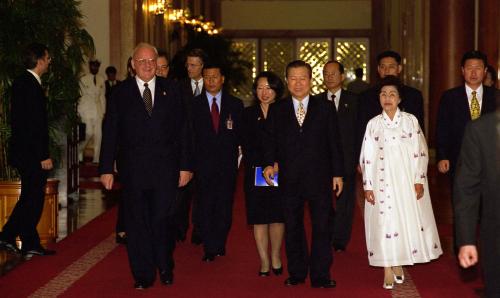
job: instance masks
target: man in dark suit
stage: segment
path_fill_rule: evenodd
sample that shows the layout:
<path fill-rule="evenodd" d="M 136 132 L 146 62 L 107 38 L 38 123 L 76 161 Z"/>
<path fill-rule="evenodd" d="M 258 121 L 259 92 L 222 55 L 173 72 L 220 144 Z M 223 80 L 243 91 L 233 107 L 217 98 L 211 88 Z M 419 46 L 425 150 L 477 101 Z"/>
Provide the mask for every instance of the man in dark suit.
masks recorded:
<path fill-rule="evenodd" d="M 497 108 L 497 112 L 482 116 L 478 120 L 469 122 L 466 126 L 457 167 L 454 188 L 454 208 L 457 239 L 456 243 L 459 248 L 458 258 L 461 266 L 465 268 L 475 265 L 478 261 L 478 251 L 476 246 L 477 228 L 478 218 L 481 213 L 480 245 L 486 297 L 499 297 L 500 293 L 500 199 L 500 185 L 499 181 L 500 173 L 500 108 Z M 497 93 L 497 101 L 500 101 L 500 94 Z"/>
<path fill-rule="evenodd" d="M 344 170 L 345 170 L 343 190 L 341 194 L 337 199 L 335 209 L 332 209 L 331 223 L 332 239 L 332 244 L 336 251 L 344 251 L 350 239 L 352 227 L 353 213 L 355 202 L 355 184 L 356 166 L 358 163 L 356 153 L 356 135 L 352 133 L 356 131 L 357 123 L 357 108 L 358 100 L 357 96 L 350 92 L 342 89 L 342 85 L 345 79 L 344 67 L 339 61 L 329 61 L 324 65 L 323 72 L 323 81 L 328 90 L 318 95 L 318 97 L 334 102 L 339 127 L 344 159 Z"/>
<path fill-rule="evenodd" d="M 172 225 L 174 205 L 177 187 L 185 185 L 192 177 L 189 161 L 190 150 L 189 134 L 181 91 L 177 83 L 155 76 L 157 52 L 150 44 L 140 43 L 134 51 L 132 65 L 137 75 L 123 82 L 114 92 L 104 122 L 101 156 L 99 168 L 102 183 L 106 189 L 111 189 L 113 184 L 113 170 L 115 159 L 123 187 L 122 194 L 129 261 L 134 279 L 136 289 L 145 289 L 153 284 L 158 268 L 161 282 L 166 285 L 173 284 L 173 251 L 175 244 L 174 229 Z"/>
<path fill-rule="evenodd" d="M 107 75 L 107 79 L 105 82 L 105 90 L 106 106 L 107 106 L 113 90 L 122 82 L 116 78 L 117 72 L 116 68 L 113 66 L 109 66 L 105 69 L 106 77 Z"/>
<path fill-rule="evenodd" d="M 35 255 L 53 255 L 54 251 L 44 249 L 41 245 L 39 235 L 36 228 L 43 210 L 46 184 L 48 170 L 52 170 L 53 164 L 49 154 L 49 138 L 46 107 L 46 99 L 41 84 L 41 76 L 47 72 L 51 61 L 47 47 L 41 44 L 34 43 L 27 47 L 24 58 L 24 65 L 27 69 L 19 77 L 14 80 L 12 88 L 11 117 L 11 126 L 12 132 L 9 149 L 9 163 L 18 170 L 21 180 L 21 195 L 0 235 L 0 249 L 4 249 L 15 253 L 19 252 L 15 242 L 18 235 L 22 243 L 22 253 L 26 260 Z"/>
<path fill-rule="evenodd" d="M 200 214 L 200 225 L 204 248 L 203 261 L 209 262 L 214 260 L 216 256 L 224 256 L 227 237 L 232 223 L 232 210 L 238 163 L 238 147 L 240 143 L 240 121 L 243 110 L 243 105 L 240 99 L 233 97 L 222 90 L 225 78 L 221 68 L 215 64 L 206 63 L 203 69 L 204 86 L 206 91 L 194 98 L 191 113 L 193 124 L 195 151 L 194 155 L 195 163 L 196 198 Z"/>
<path fill-rule="evenodd" d="M 382 108 L 380 103 L 376 85 L 361 94 L 359 98 L 358 117 L 358 129 L 357 154 L 360 151 L 363 138 L 368 121 L 382 112 Z M 413 114 L 418 120 L 419 124 L 424 132 L 424 110 L 422 93 L 419 90 L 403 84 L 402 88 L 401 101 L 399 105 L 400 110 Z M 377 56 L 378 72 L 381 79 L 386 77 L 388 75 L 399 76 L 402 70 L 401 57 L 397 52 L 391 51 L 386 51 L 381 53 Z"/>
<path fill-rule="evenodd" d="M 342 190 L 343 160 L 335 108 L 331 102 L 310 95 L 312 73 L 311 66 L 304 61 L 296 60 L 287 65 L 286 76 L 290 97 L 271 105 L 268 118 L 269 124 L 265 140 L 265 152 L 266 166 L 264 176 L 268 184 L 273 185 L 272 179 L 275 174 L 273 164 L 277 163 L 279 170 L 278 180 L 283 198 L 286 236 L 285 237 L 289 277 L 285 281 L 285 286 L 294 286 L 304 282 L 309 270 L 312 287 L 334 288 L 337 283 L 330 278 L 329 270 L 332 263 L 332 255 L 328 223 L 330 211 L 332 207 L 332 186 L 338 197 Z M 303 221 L 304 207 L 306 199 L 309 203 L 312 225 L 312 237 L 311 252 L 309 256 Z"/>
<path fill-rule="evenodd" d="M 482 82 L 486 73 L 487 57 L 482 53 L 478 51 L 471 51 L 464 54 L 461 61 L 462 69 L 462 74 L 466 84 L 445 91 L 442 96 L 439 105 L 436 128 L 436 140 L 438 167 L 439 172 L 444 173 L 449 173 L 451 178 L 453 178 L 458 157 L 466 124 L 470 121 L 495 110 L 494 88 L 484 86 Z M 478 105 L 477 114 L 473 114 L 472 107 Z"/>
<path fill-rule="evenodd" d="M 194 185 L 193 187 L 194 182 L 190 182 L 184 187 L 179 188 L 176 203 L 176 214 L 177 236 L 177 241 L 184 241 L 189 227 L 189 213 L 192 208 L 192 219 L 193 227 L 191 239 L 191 243 L 198 245 L 202 243 L 200 228 L 200 223 L 201 217 L 200 210 L 197 206 L 197 198 L 193 199 Z M 192 106 L 193 98 L 205 92 L 203 83 L 202 70 L 207 57 L 205 53 L 202 49 L 196 48 L 189 51 L 187 55 L 185 66 L 189 77 L 181 82 L 182 89 L 187 108 L 188 107 Z"/>

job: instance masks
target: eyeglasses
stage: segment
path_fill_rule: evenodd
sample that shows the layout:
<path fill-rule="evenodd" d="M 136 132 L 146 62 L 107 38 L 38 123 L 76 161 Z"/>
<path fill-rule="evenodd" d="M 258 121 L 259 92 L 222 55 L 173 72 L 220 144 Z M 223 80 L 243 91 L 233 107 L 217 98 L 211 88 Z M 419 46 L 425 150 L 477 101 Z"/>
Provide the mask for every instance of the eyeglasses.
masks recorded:
<path fill-rule="evenodd" d="M 135 59 L 136 62 L 140 65 L 152 64 L 156 64 L 156 59 Z"/>

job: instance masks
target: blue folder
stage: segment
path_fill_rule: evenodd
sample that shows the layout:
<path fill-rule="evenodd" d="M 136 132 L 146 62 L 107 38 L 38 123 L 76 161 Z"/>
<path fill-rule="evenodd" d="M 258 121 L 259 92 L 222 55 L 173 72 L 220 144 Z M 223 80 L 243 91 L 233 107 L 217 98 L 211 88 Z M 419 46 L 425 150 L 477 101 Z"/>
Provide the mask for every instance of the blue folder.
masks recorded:
<path fill-rule="evenodd" d="M 268 187 L 271 185 L 268 185 L 263 175 L 263 168 L 261 167 L 255 167 L 255 186 L 264 187 Z M 274 188 L 278 186 L 278 174 L 277 172 L 274 176 L 273 180 L 274 184 Z"/>

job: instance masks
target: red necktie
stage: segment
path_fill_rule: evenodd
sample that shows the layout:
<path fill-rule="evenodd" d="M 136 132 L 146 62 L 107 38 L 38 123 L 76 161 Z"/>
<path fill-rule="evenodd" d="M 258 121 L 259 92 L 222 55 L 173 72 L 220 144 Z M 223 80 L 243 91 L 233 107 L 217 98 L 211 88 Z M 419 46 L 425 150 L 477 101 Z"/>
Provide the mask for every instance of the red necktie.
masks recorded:
<path fill-rule="evenodd" d="M 212 102 L 211 106 L 211 110 L 212 122 L 215 132 L 218 133 L 219 121 L 219 109 L 216 102 L 216 98 L 214 96 Z"/>

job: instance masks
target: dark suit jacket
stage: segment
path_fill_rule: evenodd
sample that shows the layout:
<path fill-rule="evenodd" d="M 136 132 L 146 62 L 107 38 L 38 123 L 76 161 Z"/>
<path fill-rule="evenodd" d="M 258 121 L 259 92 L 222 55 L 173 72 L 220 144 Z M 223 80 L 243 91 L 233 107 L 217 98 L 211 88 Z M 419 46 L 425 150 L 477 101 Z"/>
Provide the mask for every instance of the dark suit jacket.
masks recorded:
<path fill-rule="evenodd" d="M 344 159 L 344 166 L 345 174 L 353 174 L 359 161 L 359 156 L 356 156 L 356 146 L 357 138 L 356 134 L 357 130 L 358 104 L 358 98 L 355 94 L 345 90 L 342 90 L 341 92 L 338 110 L 336 108 L 335 110 L 337 114 L 338 123 L 342 146 Z M 324 92 L 318 95 L 321 98 L 328 100 L 327 96 L 329 92 Z"/>
<path fill-rule="evenodd" d="M 499 179 L 500 175 L 500 110 L 496 113 L 491 113 L 467 124 L 464 135 L 455 178 L 453 200 L 457 241 L 457 246 L 470 245 L 477 245 L 477 224 L 480 216 L 480 256 L 484 274 L 486 297 L 496 297 L 500 292 L 500 281 L 498 277 L 500 273 L 500 187 Z"/>
<path fill-rule="evenodd" d="M 235 179 L 237 171 L 238 147 L 240 144 L 240 123 L 243 110 L 243 105 L 241 100 L 224 92 L 222 94 L 219 127 L 217 135 L 213 128 L 210 108 L 205 91 L 193 99 L 191 113 L 193 121 L 194 145 L 194 162 L 195 173 L 197 181 L 205 183 L 212 179 L 216 179 L 220 180 L 220 176 L 225 176 L 229 180 L 219 181 L 221 183 Z M 231 122 L 232 126 L 227 124 Z"/>
<path fill-rule="evenodd" d="M 116 80 L 116 84 L 113 86 L 112 87 L 109 80 L 106 80 L 105 83 L 105 97 L 108 102 L 110 98 L 113 91 L 121 82 L 122 81 Z"/>
<path fill-rule="evenodd" d="M 318 195 L 332 192 L 332 177 L 343 177 L 344 173 L 343 164 L 343 156 L 340 141 L 337 118 L 334 104 L 322 98 L 310 96 L 305 119 L 301 128 L 297 121 L 291 97 L 272 104 L 269 110 L 265 139 L 265 158 L 267 166 L 273 165 L 274 161 L 279 163 L 279 176 L 278 181 L 283 194 L 296 196 L 300 193 L 304 195 Z"/>
<path fill-rule="evenodd" d="M 360 151 L 362 142 L 368 121 L 383 112 L 380 103 L 379 96 L 377 87 L 372 87 L 360 95 L 359 100 L 359 118 L 357 150 L 358 154 Z M 423 97 L 420 91 L 409 86 L 403 85 L 402 90 L 402 94 L 400 94 L 401 100 L 399 107 L 401 111 L 407 112 L 412 114 L 417 118 L 422 131 L 425 131 L 424 124 L 424 114 Z"/>
<path fill-rule="evenodd" d="M 143 100 L 136 82 L 135 78 L 127 79 L 116 89 L 111 98 L 108 110 L 104 119 L 99 170 L 101 174 L 113 173 L 113 165 L 116 160 L 121 179 L 126 183 L 132 183 L 141 187 L 149 187 L 165 184 L 165 181 L 177 181 L 176 179 L 172 180 L 172 176 L 178 176 L 180 170 L 191 170 L 190 159 L 189 132 L 186 119 L 186 113 L 180 88 L 176 82 L 162 78 L 156 76 L 156 82 L 153 111 L 150 117 L 146 111 Z"/>
<path fill-rule="evenodd" d="M 11 165 L 17 168 L 41 168 L 40 162 L 49 158 L 49 140 L 46 105 L 46 99 L 42 88 L 34 76 L 26 70 L 19 77 L 14 80 L 12 88 L 11 117 L 11 124 L 12 134 L 10 140 L 9 153 L 9 161 Z"/>
<path fill-rule="evenodd" d="M 464 84 L 458 87 L 445 91 L 442 96 L 439 105 L 437 120 L 436 135 L 437 160 L 450 160 L 451 172 L 452 174 L 455 168 L 459 153 L 466 124 L 471 120 L 469 105 Z M 481 115 L 491 112 L 495 110 L 495 89 L 489 87 L 483 86 L 484 89 L 481 110 Z"/>

